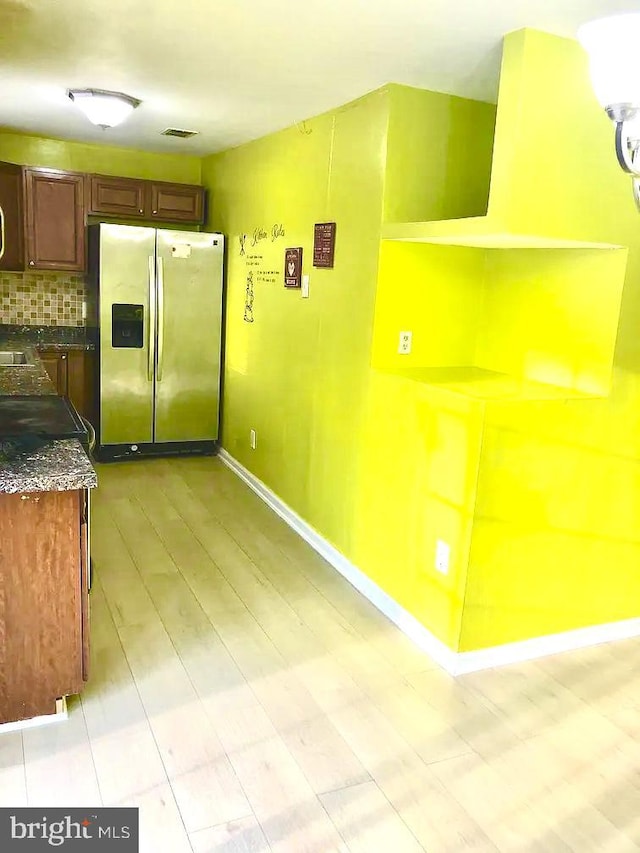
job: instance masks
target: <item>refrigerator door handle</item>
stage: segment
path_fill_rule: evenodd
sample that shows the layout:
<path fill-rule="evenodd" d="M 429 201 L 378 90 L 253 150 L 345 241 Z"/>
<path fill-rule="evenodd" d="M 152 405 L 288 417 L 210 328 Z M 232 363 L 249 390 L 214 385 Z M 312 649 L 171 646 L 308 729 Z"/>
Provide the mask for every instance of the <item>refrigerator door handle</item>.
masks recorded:
<path fill-rule="evenodd" d="M 147 375 L 148 381 L 153 382 L 154 366 L 155 346 L 154 348 L 155 332 L 156 298 L 155 279 L 155 259 L 152 254 L 148 259 L 149 316 L 148 321 L 148 354 Z"/>
<path fill-rule="evenodd" d="M 163 260 L 161 256 L 157 258 L 158 303 L 158 325 L 157 348 L 157 367 L 156 382 L 162 381 L 163 365 L 164 341 L 164 277 Z"/>
<path fill-rule="evenodd" d="M 4 256 L 6 247 L 5 228 L 5 217 L 3 208 L 0 205 L 0 260 Z"/>

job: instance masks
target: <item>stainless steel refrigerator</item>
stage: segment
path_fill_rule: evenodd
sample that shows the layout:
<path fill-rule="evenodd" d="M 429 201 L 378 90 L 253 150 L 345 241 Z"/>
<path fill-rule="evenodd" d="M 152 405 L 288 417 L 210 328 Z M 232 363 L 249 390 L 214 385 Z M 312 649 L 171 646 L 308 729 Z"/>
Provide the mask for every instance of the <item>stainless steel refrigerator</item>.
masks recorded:
<path fill-rule="evenodd" d="M 124 458 L 135 455 L 214 452 L 218 436 L 219 412 L 224 239 L 221 234 L 167 230 L 133 226 L 102 224 L 89 227 L 90 269 L 98 294 L 99 350 L 99 412 L 97 457 L 104 460 Z"/>

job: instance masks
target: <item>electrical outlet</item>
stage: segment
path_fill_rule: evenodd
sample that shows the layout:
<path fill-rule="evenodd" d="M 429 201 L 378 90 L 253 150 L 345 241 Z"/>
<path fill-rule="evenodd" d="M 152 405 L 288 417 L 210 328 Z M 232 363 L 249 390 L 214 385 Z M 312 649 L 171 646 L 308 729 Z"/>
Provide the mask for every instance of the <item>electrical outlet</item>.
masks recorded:
<path fill-rule="evenodd" d="M 255 450 L 257 445 L 257 439 L 256 430 L 254 429 L 250 429 L 250 447 Z"/>
<path fill-rule="evenodd" d="M 445 542 L 441 540 L 437 540 L 436 544 L 435 561 L 435 569 L 443 574 L 447 574 L 449 570 L 450 554 L 450 546 Z"/>
<path fill-rule="evenodd" d="M 412 331 L 401 331 L 399 335 L 398 353 L 403 354 L 408 354 L 411 352 L 412 340 Z"/>

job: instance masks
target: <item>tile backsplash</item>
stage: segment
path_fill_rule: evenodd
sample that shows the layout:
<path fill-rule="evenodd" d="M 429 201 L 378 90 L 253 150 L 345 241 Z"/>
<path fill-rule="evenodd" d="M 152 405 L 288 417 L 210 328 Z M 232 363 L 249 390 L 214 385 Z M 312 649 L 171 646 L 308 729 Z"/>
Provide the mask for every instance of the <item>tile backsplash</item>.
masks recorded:
<path fill-rule="evenodd" d="M 0 272 L 0 323 L 22 325 L 55 326 L 86 326 L 82 315 L 83 304 L 87 299 L 87 291 L 84 276 L 70 273 L 42 272 L 28 272 L 21 273 Z"/>

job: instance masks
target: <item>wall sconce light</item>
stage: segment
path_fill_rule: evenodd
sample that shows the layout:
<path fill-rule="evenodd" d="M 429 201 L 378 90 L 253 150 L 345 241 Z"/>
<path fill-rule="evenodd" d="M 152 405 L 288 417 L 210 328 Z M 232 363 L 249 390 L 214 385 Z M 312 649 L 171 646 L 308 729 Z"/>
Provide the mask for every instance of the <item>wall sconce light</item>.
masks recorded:
<path fill-rule="evenodd" d="M 579 28 L 577 36 L 580 43 L 588 54 L 592 84 L 597 98 L 615 125 L 615 145 L 617 158 L 621 168 L 633 177 L 633 189 L 636 205 L 640 208 L 640 13 L 628 13 L 599 19 L 585 24 Z"/>
<path fill-rule="evenodd" d="M 83 90 L 68 90 L 67 95 L 88 118 L 92 123 L 105 129 L 122 123 L 142 101 L 122 93 L 95 89 L 85 89 Z"/>

